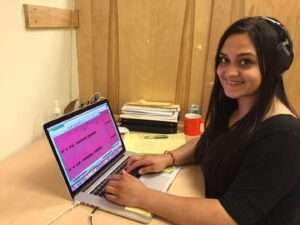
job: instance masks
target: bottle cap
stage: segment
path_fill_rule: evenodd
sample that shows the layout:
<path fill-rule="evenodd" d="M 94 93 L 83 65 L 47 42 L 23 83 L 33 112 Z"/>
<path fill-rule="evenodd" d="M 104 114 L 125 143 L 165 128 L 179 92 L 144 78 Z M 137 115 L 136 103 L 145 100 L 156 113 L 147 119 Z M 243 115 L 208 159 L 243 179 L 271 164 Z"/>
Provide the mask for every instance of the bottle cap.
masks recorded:
<path fill-rule="evenodd" d="M 189 112 L 191 113 L 200 114 L 200 110 L 199 105 L 195 104 L 192 104 L 190 107 Z"/>

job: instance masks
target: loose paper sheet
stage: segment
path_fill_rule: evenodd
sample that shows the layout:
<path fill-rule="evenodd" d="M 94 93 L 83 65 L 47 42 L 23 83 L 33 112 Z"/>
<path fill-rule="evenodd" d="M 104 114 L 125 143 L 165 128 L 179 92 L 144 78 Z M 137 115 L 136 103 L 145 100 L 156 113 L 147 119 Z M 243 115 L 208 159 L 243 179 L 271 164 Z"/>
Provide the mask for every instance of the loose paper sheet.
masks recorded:
<path fill-rule="evenodd" d="M 172 150 L 184 144 L 186 141 L 185 135 L 182 133 L 170 134 L 166 134 L 167 138 L 161 138 L 160 136 L 156 134 L 143 133 L 134 132 L 130 132 L 130 133 L 125 134 L 123 138 L 125 146 L 127 151 L 134 153 L 143 154 L 161 154 L 165 151 L 168 150 Z M 153 136 L 153 138 L 145 138 L 145 137 Z M 156 135 L 159 137 L 158 138 L 154 138 L 156 137 Z"/>

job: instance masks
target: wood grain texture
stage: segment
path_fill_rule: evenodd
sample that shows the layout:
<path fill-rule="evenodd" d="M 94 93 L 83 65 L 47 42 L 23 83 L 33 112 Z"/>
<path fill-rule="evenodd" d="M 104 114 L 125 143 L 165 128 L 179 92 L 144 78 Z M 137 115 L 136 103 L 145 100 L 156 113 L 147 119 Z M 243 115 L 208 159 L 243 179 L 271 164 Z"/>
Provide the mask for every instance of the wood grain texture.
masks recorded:
<path fill-rule="evenodd" d="M 93 38 L 93 59 L 94 85 L 95 91 L 100 92 L 103 96 L 107 97 L 109 89 L 108 82 L 108 59 L 109 27 L 109 8 L 110 0 L 103 0 L 99 1 L 92 1 L 92 16 Z M 119 41 L 120 43 L 120 38 Z"/>
<path fill-rule="evenodd" d="M 198 104 L 200 107 L 200 111 L 203 111 L 202 106 L 202 91 L 204 84 L 204 78 L 206 75 L 205 71 L 207 63 L 206 59 L 208 54 L 208 44 L 211 38 L 210 31 L 212 1 L 196 1 L 195 8 L 195 20 L 194 41 L 191 70 L 190 93 L 188 103 L 188 105 L 194 104 Z"/>
<path fill-rule="evenodd" d="M 118 20 L 119 22 L 118 13 L 118 0 L 110 0 L 109 9 L 109 21 L 108 42 L 107 55 L 108 59 L 107 64 L 107 83 L 108 87 L 107 97 L 110 101 L 111 106 L 113 111 L 116 112 L 120 109 L 119 100 L 119 88 L 120 84 L 119 73 L 119 29 Z"/>
<path fill-rule="evenodd" d="M 133 101 L 143 98 L 149 100 L 179 102 L 185 112 L 190 104 L 199 104 L 204 115 L 206 112 L 215 75 L 214 69 L 216 49 L 219 40 L 225 29 L 234 21 L 242 17 L 252 15 L 267 15 L 276 17 L 284 23 L 290 31 L 294 43 L 295 55 L 294 64 L 286 74 L 284 78 L 288 94 L 297 111 L 300 112 L 299 89 L 299 55 L 300 47 L 299 42 L 300 36 L 298 27 L 300 16 L 300 2 L 296 0 L 289 0 L 288 4 L 279 0 L 229 0 L 225 2 L 221 0 L 212 0 L 208 1 L 198 0 L 162 0 L 158 1 L 140 0 L 84 0 L 76 0 L 80 5 L 80 27 L 78 31 L 78 56 L 80 83 L 80 98 L 87 99 L 93 92 L 98 91 L 104 96 L 109 98 L 113 105 L 114 112 L 118 112 L 121 105 L 128 101 Z"/>
<path fill-rule="evenodd" d="M 175 93 L 178 58 L 182 28 L 185 2 L 178 0 L 173 1 L 163 0 L 158 2 L 146 1 L 131 0 L 127 1 L 120 1 L 120 57 L 121 95 L 121 102 L 142 98 L 151 100 L 170 101 L 175 102 Z"/>
<path fill-rule="evenodd" d="M 109 99 L 113 106 L 114 112 L 118 112 L 123 103 L 143 98 L 149 100 L 175 102 L 177 97 L 185 111 L 189 104 L 201 104 L 201 89 L 203 77 L 208 35 L 208 21 L 210 17 L 210 5 L 206 1 L 188 0 L 184 1 L 179 0 L 145 1 L 136 0 L 116 1 L 95 1 L 90 0 L 86 7 L 82 1 L 83 12 L 80 12 L 81 24 L 87 27 L 78 30 L 78 36 L 80 40 L 78 46 L 80 76 L 80 97 L 84 99 L 96 90 Z M 189 4 L 189 11 L 184 10 Z M 82 43 L 85 39 L 86 43 Z"/>
<path fill-rule="evenodd" d="M 80 25 L 76 35 L 77 41 L 78 68 L 79 78 L 79 93 L 80 101 L 84 102 L 88 101 L 95 91 L 95 86 L 94 88 L 95 80 L 93 62 L 94 61 L 93 52 L 93 38 L 92 15 L 92 4 L 91 0 L 76 0 L 75 3 L 76 8 L 79 9 Z"/>
<path fill-rule="evenodd" d="M 150 100 L 180 102 L 184 112 L 190 104 L 197 104 L 201 105 L 201 89 L 204 73 L 204 68 L 207 45 L 206 44 L 208 37 L 208 21 L 210 18 L 210 3 L 199 1 L 171 1 L 167 0 L 156 2 L 129 0 L 127 1 L 119 1 L 119 37 L 120 49 L 120 105 L 127 101 L 131 101 L 143 98 Z M 188 4 L 192 5 L 187 15 L 190 17 L 184 26 L 184 22 L 186 13 L 185 9 Z"/>
<path fill-rule="evenodd" d="M 79 21 L 78 12 L 77 10 L 63 9 L 51 7 L 36 5 L 23 4 L 25 18 L 26 28 L 30 29 L 34 29 L 59 28 L 77 28 L 79 25 Z"/>
<path fill-rule="evenodd" d="M 179 57 L 178 67 L 177 71 L 176 90 L 175 103 L 180 104 L 183 112 L 184 113 L 187 111 L 190 92 L 191 72 L 192 58 L 194 38 L 195 11 L 195 0 L 187 0 L 186 3 L 185 12 L 181 42 Z"/>

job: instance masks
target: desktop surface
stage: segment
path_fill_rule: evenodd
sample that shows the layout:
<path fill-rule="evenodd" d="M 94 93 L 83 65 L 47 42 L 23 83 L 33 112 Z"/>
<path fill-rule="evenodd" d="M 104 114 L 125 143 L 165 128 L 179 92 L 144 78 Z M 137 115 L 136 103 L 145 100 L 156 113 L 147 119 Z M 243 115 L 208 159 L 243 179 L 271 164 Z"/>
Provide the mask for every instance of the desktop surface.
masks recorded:
<path fill-rule="evenodd" d="M 72 206 L 72 202 L 57 164 L 45 137 L 43 137 L 4 160 L 0 161 L 0 184 L 1 188 L 0 193 L 0 225 L 45 225 L 64 210 Z M 197 166 L 186 166 L 180 172 L 168 192 L 184 196 L 199 196 L 203 191 L 203 179 L 200 171 Z M 68 212 L 58 219 L 53 225 L 74 225 L 74 223 L 84 225 L 89 225 L 89 215 L 93 208 L 86 206 L 81 205 Z M 122 224 L 127 225 L 135 225 L 142 224 L 137 222 L 98 210 L 93 217 L 93 225 L 104 224 L 117 225 Z M 171 224 L 166 221 L 155 216 L 149 225 L 166 225 Z"/>

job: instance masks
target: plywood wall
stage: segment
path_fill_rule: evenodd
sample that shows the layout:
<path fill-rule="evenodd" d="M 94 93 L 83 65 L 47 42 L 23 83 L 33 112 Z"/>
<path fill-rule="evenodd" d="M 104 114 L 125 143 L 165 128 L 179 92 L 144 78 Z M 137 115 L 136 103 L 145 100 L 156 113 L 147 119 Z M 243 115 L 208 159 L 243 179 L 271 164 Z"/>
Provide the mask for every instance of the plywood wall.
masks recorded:
<path fill-rule="evenodd" d="M 205 60 L 207 52 L 207 46 L 211 13 L 211 2 L 192 0 L 187 1 L 177 0 L 162 0 L 158 1 L 140 0 L 125 0 L 120 1 L 114 0 L 88 1 L 77 1 L 77 6 L 80 10 L 80 26 L 78 34 L 78 47 L 80 79 L 80 91 L 81 99 L 86 100 L 97 90 L 109 99 L 116 113 L 124 102 L 141 99 L 178 102 L 184 109 L 191 103 L 201 104 L 202 98 L 202 86 L 205 67 Z"/>
<path fill-rule="evenodd" d="M 289 0 L 287 4 L 279 0 L 229 0 L 225 1 L 219 0 L 118 0 L 76 0 L 77 7 L 80 11 L 80 27 L 77 34 L 78 42 L 80 97 L 84 102 L 97 90 L 111 101 L 114 112 L 118 113 L 121 106 L 124 102 L 142 99 L 164 101 L 172 101 L 180 104 L 185 112 L 190 104 L 199 104 L 205 114 L 214 78 L 214 59 L 217 43 L 224 30 L 234 21 L 239 18 L 250 15 L 264 15 L 276 17 L 286 24 L 291 33 L 295 43 L 296 56 L 294 66 L 287 74 L 285 80 L 290 98 L 300 113 L 300 103 L 299 98 L 300 90 L 297 86 L 300 80 L 299 73 L 299 63 L 297 62 L 300 38 L 296 24 L 299 17 L 300 2 L 296 0 Z"/>

